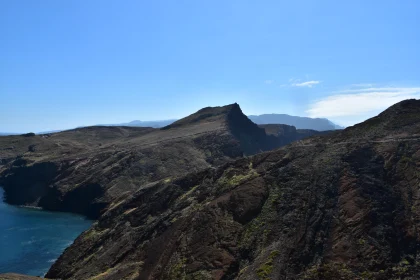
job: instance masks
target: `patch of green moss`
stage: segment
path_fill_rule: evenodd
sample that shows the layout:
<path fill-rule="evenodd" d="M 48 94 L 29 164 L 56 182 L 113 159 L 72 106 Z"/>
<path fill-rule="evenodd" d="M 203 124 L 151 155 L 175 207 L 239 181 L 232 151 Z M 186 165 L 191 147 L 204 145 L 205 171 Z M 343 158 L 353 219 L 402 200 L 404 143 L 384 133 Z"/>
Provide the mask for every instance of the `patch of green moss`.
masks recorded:
<path fill-rule="evenodd" d="M 405 259 L 403 259 L 400 263 L 400 265 L 405 266 L 410 265 L 409 261 Z"/>
<path fill-rule="evenodd" d="M 260 279 L 269 279 L 269 275 L 270 275 L 273 269 L 273 265 L 272 262 L 266 262 L 259 267 L 257 271 L 257 275 L 259 278 Z"/>
<path fill-rule="evenodd" d="M 276 257 L 281 253 L 277 250 L 273 250 L 270 254 L 270 256 L 269 257 L 273 259 L 274 258 Z"/>
<path fill-rule="evenodd" d="M 244 246 L 248 244 L 252 243 L 252 238 L 259 235 L 257 233 L 263 228 L 264 224 L 264 222 L 258 217 L 250 222 L 247 226 L 239 243 L 240 246 Z"/>
<path fill-rule="evenodd" d="M 368 271 L 365 271 L 360 274 L 360 275 L 362 278 L 363 279 L 374 279 L 373 273 Z"/>
<path fill-rule="evenodd" d="M 392 271 L 396 274 L 394 275 L 402 276 L 406 274 L 408 272 L 409 268 L 408 266 L 396 266 L 392 268 Z"/>
<path fill-rule="evenodd" d="M 258 275 L 259 279 L 266 280 L 270 279 L 269 277 L 273 270 L 273 264 L 274 258 L 278 256 L 279 255 L 279 251 L 275 250 L 271 252 L 266 262 L 261 265 L 257 270 L 257 277 Z"/>
<path fill-rule="evenodd" d="M 225 175 L 221 177 L 218 181 L 219 185 L 219 190 L 222 191 L 228 190 L 241 184 L 244 182 L 249 180 L 258 176 L 258 174 L 254 169 L 250 169 L 246 174 L 235 174 L 232 176 Z"/>
<path fill-rule="evenodd" d="M 225 177 L 223 177 L 221 181 L 220 180 L 221 185 L 235 186 L 240 184 L 241 182 L 245 181 L 245 180 L 250 178 L 252 176 L 249 174 L 244 175 L 242 174 L 238 174 L 240 175 L 235 175 L 229 178 Z"/>
<path fill-rule="evenodd" d="M 254 219 L 249 223 L 247 225 L 239 242 L 239 245 L 244 248 L 251 246 L 251 245 L 256 238 L 260 240 L 258 243 L 264 246 L 267 240 L 270 233 L 270 228 L 265 225 L 271 224 L 273 220 L 277 219 L 277 215 L 275 209 L 281 198 L 282 194 L 279 187 L 275 187 L 270 189 L 269 195 L 258 217 Z"/>
<path fill-rule="evenodd" d="M 193 187 L 185 193 L 178 198 L 181 200 L 182 200 L 190 196 L 199 186 L 200 185 L 197 185 Z"/>
<path fill-rule="evenodd" d="M 171 266 L 168 275 L 169 278 L 167 279 L 180 280 L 186 280 L 185 265 L 185 264 L 187 260 L 185 257 L 180 257 L 177 262 L 172 265 Z"/>

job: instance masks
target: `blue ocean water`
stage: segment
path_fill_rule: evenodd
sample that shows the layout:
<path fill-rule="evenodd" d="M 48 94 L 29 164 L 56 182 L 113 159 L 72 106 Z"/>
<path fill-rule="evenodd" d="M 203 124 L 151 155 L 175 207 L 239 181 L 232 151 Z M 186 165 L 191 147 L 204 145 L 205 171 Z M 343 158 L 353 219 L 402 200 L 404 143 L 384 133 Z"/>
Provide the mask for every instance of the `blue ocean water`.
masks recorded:
<path fill-rule="evenodd" d="M 31 209 L 13 206 L 7 204 L 3 202 L 3 197 L 4 191 L 0 187 L 0 273 L 12 272 L 26 274 L 36 276 L 44 276 L 52 264 L 60 255 L 75 239 L 80 233 L 89 228 L 92 222 L 80 216 L 66 213 L 49 212 L 35 209 Z"/>

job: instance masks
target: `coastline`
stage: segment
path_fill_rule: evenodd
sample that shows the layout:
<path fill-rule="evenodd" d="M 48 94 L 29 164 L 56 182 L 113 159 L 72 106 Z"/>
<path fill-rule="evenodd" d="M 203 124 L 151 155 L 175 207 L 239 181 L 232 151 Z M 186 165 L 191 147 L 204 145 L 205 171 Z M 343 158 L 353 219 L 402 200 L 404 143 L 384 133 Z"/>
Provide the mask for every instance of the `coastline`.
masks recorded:
<path fill-rule="evenodd" d="M 28 279 L 43 279 L 34 277 L 38 276 L 45 276 L 48 271 L 68 246 L 69 247 L 80 234 L 92 226 L 93 221 L 82 215 L 69 212 L 49 211 L 39 207 L 9 204 L 4 199 L 4 189 L 0 187 L 0 216 L 2 220 L 0 227 L 0 246 L 5 249 L 0 254 L 0 279 L 5 276 L 1 274 L 12 272 L 21 275 L 27 275 Z M 33 257 L 33 253 L 37 255 L 36 261 Z M 18 279 L 27 279 L 25 278 L 15 278 Z"/>

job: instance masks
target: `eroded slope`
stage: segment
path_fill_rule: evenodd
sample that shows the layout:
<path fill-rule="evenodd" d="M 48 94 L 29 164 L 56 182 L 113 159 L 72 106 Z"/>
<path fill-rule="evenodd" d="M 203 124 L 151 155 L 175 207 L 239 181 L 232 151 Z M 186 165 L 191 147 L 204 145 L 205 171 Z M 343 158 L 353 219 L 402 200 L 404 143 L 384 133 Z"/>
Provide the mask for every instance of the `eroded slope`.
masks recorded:
<path fill-rule="evenodd" d="M 237 160 L 217 168 L 211 168 L 170 181 L 162 181 L 144 186 L 108 210 L 91 229 L 84 233 L 64 253 L 52 267 L 47 276 L 71 279 L 222 279 L 418 279 L 420 272 L 419 246 L 420 204 L 419 186 L 420 182 L 420 101 L 410 100 L 399 103 L 380 115 L 378 121 L 374 119 L 332 135 L 311 138 L 275 151 Z"/>

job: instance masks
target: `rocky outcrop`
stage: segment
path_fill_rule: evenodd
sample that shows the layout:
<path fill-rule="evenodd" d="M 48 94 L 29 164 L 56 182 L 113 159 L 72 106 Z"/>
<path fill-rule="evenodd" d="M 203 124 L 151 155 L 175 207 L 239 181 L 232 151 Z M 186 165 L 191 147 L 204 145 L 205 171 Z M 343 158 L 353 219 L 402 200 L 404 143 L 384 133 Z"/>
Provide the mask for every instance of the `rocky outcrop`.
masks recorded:
<path fill-rule="evenodd" d="M 171 279 L 418 279 L 420 275 L 420 237 L 418 229 L 420 225 L 420 189 L 420 101 L 410 100 L 396 105 L 375 118 L 341 132 L 309 138 L 277 150 L 229 162 L 215 168 L 208 168 L 169 181 L 164 180 L 144 185 L 134 193 L 113 204 L 90 229 L 77 238 L 52 267 L 46 277 L 70 279 Z M 258 143 L 253 138 L 245 138 L 247 143 Z"/>

